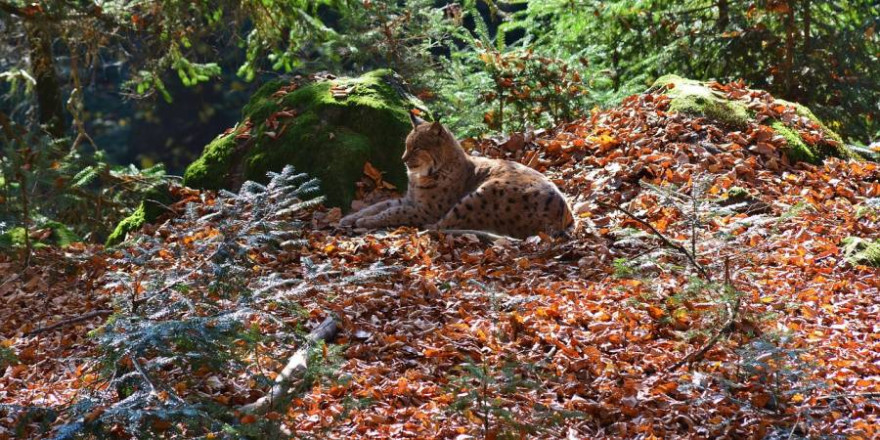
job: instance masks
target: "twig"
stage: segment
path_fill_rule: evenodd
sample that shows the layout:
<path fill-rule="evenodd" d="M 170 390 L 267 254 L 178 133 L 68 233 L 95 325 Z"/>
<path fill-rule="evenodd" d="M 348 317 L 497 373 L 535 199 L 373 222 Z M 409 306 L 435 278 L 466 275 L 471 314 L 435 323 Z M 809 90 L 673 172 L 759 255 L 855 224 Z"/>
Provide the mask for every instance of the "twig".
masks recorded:
<path fill-rule="evenodd" d="M 640 218 L 634 214 L 617 204 L 610 204 L 602 202 L 598 202 L 599 205 L 608 208 L 612 208 L 618 210 L 623 213 L 628 217 L 648 228 L 655 235 L 668 246 L 682 253 L 701 275 L 707 280 L 711 280 L 711 277 L 704 267 L 697 262 L 695 258 L 687 249 L 680 245 L 673 242 L 665 236 L 647 221 Z"/>
<path fill-rule="evenodd" d="M 795 421 L 787 439 L 790 440 L 793 438 L 795 432 L 796 432 L 802 416 L 802 411 L 798 411 L 796 420 Z"/>
<path fill-rule="evenodd" d="M 97 310 L 72 318 L 65 320 L 63 320 L 49 326 L 41 327 L 26 333 L 25 336 L 30 336 L 62 327 L 100 316 L 104 316 L 112 314 L 113 310 L 101 309 L 103 310 Z"/>
<path fill-rule="evenodd" d="M 667 373 L 671 373 L 684 365 L 701 359 L 721 338 L 726 333 L 732 329 L 740 308 L 742 296 L 736 296 L 736 300 L 733 304 L 727 303 L 728 317 L 724 323 L 704 345 L 701 349 L 690 353 L 667 369 Z M 729 259 L 725 259 L 725 286 L 730 286 Z"/>
<path fill-rule="evenodd" d="M 307 367 L 308 357 L 308 353 L 311 346 L 320 341 L 329 341 L 337 334 L 338 330 L 337 320 L 332 315 L 327 317 L 324 321 L 309 333 L 304 344 L 290 357 L 286 365 L 279 375 L 275 378 L 275 384 L 267 395 L 250 404 L 241 407 L 241 412 L 252 413 L 259 413 L 264 412 L 282 397 L 289 390 L 292 377 L 305 371 Z"/>
<path fill-rule="evenodd" d="M 132 364 L 145 382 L 146 382 L 150 389 L 150 393 L 154 396 L 158 396 L 159 394 L 158 388 L 147 373 L 140 364 L 135 354 L 133 353 L 129 353 L 129 359 L 131 360 Z M 174 399 L 178 403 L 184 403 L 184 400 L 176 394 L 173 390 L 169 389 L 165 389 L 168 395 Z"/>
<path fill-rule="evenodd" d="M 684 365 L 701 359 L 720 339 L 722 336 L 733 328 L 734 321 L 737 315 L 742 298 L 738 297 L 734 305 L 728 305 L 728 318 L 723 325 L 705 344 L 701 349 L 691 353 L 667 369 L 667 372 L 672 372 Z"/>
<path fill-rule="evenodd" d="M 129 359 L 131 360 L 132 364 L 136 370 L 141 376 L 144 381 L 149 386 L 151 395 L 158 395 L 157 388 L 150 377 L 142 367 L 133 353 L 129 354 Z"/>

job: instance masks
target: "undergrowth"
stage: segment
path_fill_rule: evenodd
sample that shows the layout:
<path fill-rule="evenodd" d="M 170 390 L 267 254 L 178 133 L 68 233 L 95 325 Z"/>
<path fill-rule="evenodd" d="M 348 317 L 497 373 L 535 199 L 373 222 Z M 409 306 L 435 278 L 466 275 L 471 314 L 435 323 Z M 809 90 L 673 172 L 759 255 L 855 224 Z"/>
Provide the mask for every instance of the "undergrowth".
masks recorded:
<path fill-rule="evenodd" d="M 288 279 L 273 270 L 259 270 L 271 255 L 309 245 L 301 238 L 307 213 L 323 199 L 317 197 L 318 181 L 287 167 L 280 173 L 271 173 L 268 185 L 246 182 L 238 193 L 223 192 L 206 204 L 189 203 L 185 213 L 152 236 L 138 236 L 129 246 L 118 250 L 114 271 L 107 276 L 105 287 L 114 293 L 116 313 L 94 333 L 100 344 L 99 360 L 104 376 L 104 384 L 89 391 L 70 409 L 69 422 L 55 431 L 55 439 L 80 438 L 84 435 L 120 435 L 138 438 L 274 438 L 284 435 L 274 418 L 237 417 L 232 409 L 253 400 L 252 389 L 269 389 L 274 369 L 260 364 L 284 346 L 302 345 L 307 317 L 296 300 L 307 294 L 329 293 L 347 284 L 359 283 L 393 274 L 398 269 L 379 265 L 355 273 L 302 259 L 302 275 Z M 314 381 L 334 376 L 335 355 L 320 346 L 310 351 L 309 367 L 294 394 L 306 392 Z"/>

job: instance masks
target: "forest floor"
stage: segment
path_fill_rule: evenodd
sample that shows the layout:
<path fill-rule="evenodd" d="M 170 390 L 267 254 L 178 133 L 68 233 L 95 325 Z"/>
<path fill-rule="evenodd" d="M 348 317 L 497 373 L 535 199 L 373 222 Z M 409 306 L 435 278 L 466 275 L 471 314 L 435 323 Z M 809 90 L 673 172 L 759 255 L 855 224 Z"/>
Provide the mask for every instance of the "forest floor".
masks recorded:
<path fill-rule="evenodd" d="M 464 142 L 474 152 L 523 162 L 546 173 L 568 195 L 580 222 L 571 237 L 487 241 L 475 235 L 428 234 L 409 227 L 390 231 L 344 231 L 333 228 L 339 210 L 311 210 L 305 247 L 268 251 L 253 257 L 258 269 L 297 279 L 314 264 L 355 274 L 380 264 L 395 268 L 393 275 L 363 283 L 333 285 L 296 298 L 302 311 L 290 313 L 290 321 L 311 328 L 331 313 L 338 318 L 341 333 L 315 357 L 329 368 L 297 395 L 287 409 L 268 414 L 291 436 L 329 438 L 672 438 L 796 438 L 830 436 L 869 439 L 880 434 L 880 270 L 849 262 L 843 240 L 847 237 L 880 238 L 880 213 L 864 203 L 880 196 L 880 167 L 875 163 L 828 159 L 822 165 L 790 164 L 782 153 L 784 140 L 758 124 L 735 132 L 707 121 L 665 112 L 669 100 L 659 93 L 630 96 L 621 105 L 551 131 Z M 105 378 L 95 369 L 95 342 L 87 333 L 101 325 L 101 316 L 30 335 L 36 328 L 111 307 L 114 292 L 101 283 L 105 270 L 129 270 L 110 261 L 113 253 L 80 246 L 39 252 L 27 271 L 11 260 L 0 261 L 0 343 L 19 359 L 0 373 L 0 404 L 57 408 L 70 404 L 85 390 L 100 389 Z M 203 386 L 177 390 L 184 399 L 196 392 L 217 394 L 217 401 L 233 408 L 256 400 L 267 388 L 221 376 Z M 761 116 L 794 119 L 793 110 L 773 105 L 767 96 L 732 83 L 717 90 L 746 99 Z M 253 360 L 264 370 L 280 371 L 293 347 L 268 343 Z M 28 433 L 47 419 L 21 420 L 0 410 L 0 439 L 16 438 L 15 426 Z M 146 230 L 168 242 L 193 240 L 157 227 Z M 363 192 L 382 185 L 381 176 L 368 171 Z M 822 130 L 801 122 L 801 129 L 821 140 Z M 197 254 L 167 262 L 200 261 Z"/>

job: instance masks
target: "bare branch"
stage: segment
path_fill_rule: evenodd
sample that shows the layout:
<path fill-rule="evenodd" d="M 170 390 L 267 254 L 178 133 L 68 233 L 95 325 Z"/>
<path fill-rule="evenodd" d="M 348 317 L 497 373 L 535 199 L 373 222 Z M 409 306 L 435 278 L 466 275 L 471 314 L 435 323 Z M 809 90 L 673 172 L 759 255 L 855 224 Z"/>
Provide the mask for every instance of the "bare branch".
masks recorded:
<path fill-rule="evenodd" d="M 31 336 L 48 331 L 80 322 L 96 317 L 109 315 L 113 313 L 113 310 L 107 310 L 104 309 L 100 310 L 96 310 L 76 317 L 61 321 L 51 325 L 35 329 L 25 334 L 25 336 Z"/>
<path fill-rule="evenodd" d="M 338 327 L 336 319 L 331 315 L 309 333 L 304 344 L 289 358 L 288 362 L 284 368 L 275 379 L 275 384 L 268 394 L 262 397 L 256 401 L 241 408 L 242 412 L 253 413 L 258 413 L 265 412 L 289 390 L 292 377 L 300 374 L 306 370 L 308 358 L 308 352 L 312 345 L 320 341 L 328 341 L 335 337 L 338 331 Z"/>
<path fill-rule="evenodd" d="M 612 208 L 620 211 L 630 218 L 646 227 L 664 243 L 669 247 L 674 249 L 685 255 L 688 260 L 700 274 L 705 279 L 711 281 L 711 277 L 704 267 L 697 262 L 694 256 L 686 248 L 672 241 L 666 237 L 652 225 L 648 222 L 638 217 L 618 204 L 611 204 L 602 202 L 598 202 L 599 205 L 608 208 Z"/>

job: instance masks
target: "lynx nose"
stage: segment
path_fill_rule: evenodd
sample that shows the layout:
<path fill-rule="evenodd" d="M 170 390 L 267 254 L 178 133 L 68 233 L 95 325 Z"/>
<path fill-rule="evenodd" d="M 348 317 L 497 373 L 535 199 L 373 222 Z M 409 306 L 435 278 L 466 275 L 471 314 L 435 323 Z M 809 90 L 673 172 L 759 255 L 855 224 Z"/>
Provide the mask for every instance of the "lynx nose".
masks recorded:
<path fill-rule="evenodd" d="M 408 160 L 411 156 L 411 151 L 408 149 L 406 149 L 401 159 L 402 159 L 403 162 L 407 162 Z"/>

